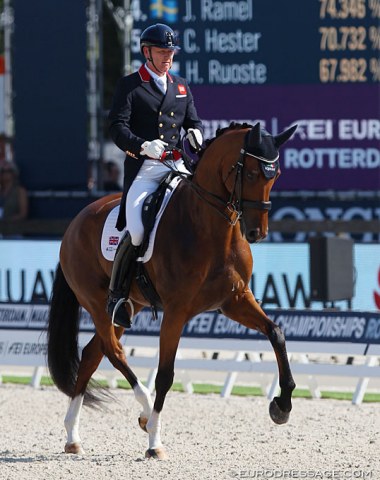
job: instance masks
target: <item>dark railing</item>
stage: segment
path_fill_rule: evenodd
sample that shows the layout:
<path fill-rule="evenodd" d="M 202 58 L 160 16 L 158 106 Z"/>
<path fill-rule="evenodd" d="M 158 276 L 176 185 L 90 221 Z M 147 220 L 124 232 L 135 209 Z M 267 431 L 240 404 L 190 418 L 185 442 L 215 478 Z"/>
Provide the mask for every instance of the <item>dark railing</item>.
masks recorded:
<path fill-rule="evenodd" d="M 26 236 L 46 236 L 61 237 L 64 233 L 72 219 L 30 219 L 21 221 L 13 222 L 0 221 L 0 235 L 9 236 L 19 235 Z"/>
<path fill-rule="evenodd" d="M 338 233 L 380 233 L 380 221 L 355 219 L 351 220 L 324 220 L 320 221 L 312 220 L 305 220 L 284 219 L 280 220 L 269 221 L 270 231 L 275 232 L 287 233 L 310 232 L 322 233 L 327 232 Z"/>
<path fill-rule="evenodd" d="M 365 233 L 380 233 L 380 221 L 376 220 L 362 220 L 358 219 L 348 220 L 321 220 L 323 221 L 307 220 L 283 219 L 281 220 L 269 220 L 269 227 L 271 232 L 290 233 L 308 232 L 323 233 L 327 232 L 339 234 L 344 233 L 362 234 Z M 30 219 L 25 221 L 11 222 L 0 221 L 0 235 L 9 236 L 19 235 L 26 236 L 46 236 L 61 237 L 70 223 L 71 219 Z"/>

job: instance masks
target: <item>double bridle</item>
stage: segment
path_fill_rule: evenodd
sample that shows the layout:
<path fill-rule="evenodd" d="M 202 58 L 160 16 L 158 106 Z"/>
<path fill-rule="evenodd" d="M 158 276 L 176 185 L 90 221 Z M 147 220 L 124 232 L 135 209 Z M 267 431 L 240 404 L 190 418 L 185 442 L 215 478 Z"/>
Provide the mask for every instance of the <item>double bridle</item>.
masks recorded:
<path fill-rule="evenodd" d="M 229 171 L 226 180 L 235 170 L 234 186 L 227 202 L 222 198 L 204 189 L 187 178 L 187 176 L 167 165 L 175 173 L 188 183 L 197 195 L 201 199 L 213 208 L 230 223 L 230 225 L 235 226 L 242 216 L 244 208 L 250 208 L 262 211 L 269 211 L 272 206 L 272 201 L 256 201 L 246 200 L 242 198 L 243 179 L 243 172 L 246 157 L 249 156 L 254 158 L 261 162 L 272 164 L 278 160 L 279 154 L 274 160 L 270 160 L 254 155 L 247 150 L 247 140 L 248 132 L 245 136 L 243 149 L 241 147 L 239 158 Z M 176 147 L 175 150 L 180 153 L 186 165 L 191 165 L 192 161 L 184 150 Z M 206 198 L 205 195 L 210 197 L 223 207 L 222 211 L 213 203 Z M 229 214 L 224 213 L 227 208 Z M 168 159 L 171 157 L 167 155 L 166 158 Z"/>
<path fill-rule="evenodd" d="M 254 201 L 242 199 L 243 175 L 242 177 L 246 156 L 249 156 L 266 163 L 274 163 L 278 160 L 278 156 L 273 160 L 268 160 L 254 155 L 249 152 L 246 147 L 246 135 L 244 146 L 240 151 L 239 160 L 232 166 L 230 171 L 227 176 L 227 178 L 236 169 L 236 173 L 234 183 L 234 187 L 231 192 L 229 200 L 227 204 L 228 209 L 236 213 L 237 220 L 232 224 L 235 224 L 242 217 L 244 208 L 251 208 L 263 211 L 269 211 L 272 206 L 272 201 Z"/>

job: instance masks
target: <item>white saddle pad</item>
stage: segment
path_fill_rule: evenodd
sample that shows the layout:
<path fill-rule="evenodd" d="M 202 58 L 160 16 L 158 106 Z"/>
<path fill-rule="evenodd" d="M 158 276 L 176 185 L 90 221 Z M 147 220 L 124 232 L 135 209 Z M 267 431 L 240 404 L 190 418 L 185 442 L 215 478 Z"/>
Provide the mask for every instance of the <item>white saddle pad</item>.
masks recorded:
<path fill-rule="evenodd" d="M 119 205 L 118 207 L 113 208 L 108 215 L 104 224 L 101 239 L 101 250 L 103 255 L 106 260 L 113 261 L 115 256 L 116 250 L 120 240 L 128 228 L 122 232 L 119 232 L 116 228 L 116 223 L 119 212 Z M 170 188 L 166 190 L 162 204 L 156 218 L 155 224 L 150 236 L 148 247 L 143 257 L 138 258 L 138 261 L 145 263 L 149 261 L 152 255 L 153 251 L 155 238 L 158 225 L 164 211 L 174 191 L 182 179 L 177 176 L 172 181 L 170 184 Z"/>
<path fill-rule="evenodd" d="M 125 232 L 119 232 L 116 228 L 116 224 L 119 212 L 119 205 L 112 209 L 108 215 L 104 224 L 101 239 L 101 249 L 103 256 L 106 260 L 113 261 L 115 256 L 116 250 L 120 240 L 124 233 Z"/>

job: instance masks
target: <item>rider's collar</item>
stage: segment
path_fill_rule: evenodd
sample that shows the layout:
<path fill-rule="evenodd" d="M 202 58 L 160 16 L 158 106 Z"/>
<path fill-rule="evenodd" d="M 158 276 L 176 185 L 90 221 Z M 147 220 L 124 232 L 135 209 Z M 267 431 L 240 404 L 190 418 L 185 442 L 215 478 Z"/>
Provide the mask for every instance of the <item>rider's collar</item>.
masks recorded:
<path fill-rule="evenodd" d="M 153 72 L 146 64 L 142 64 L 138 72 L 142 81 L 145 82 L 149 82 L 151 77 L 155 80 L 158 76 L 158 75 Z M 173 79 L 169 73 L 166 73 L 166 78 L 172 83 L 173 83 Z"/>

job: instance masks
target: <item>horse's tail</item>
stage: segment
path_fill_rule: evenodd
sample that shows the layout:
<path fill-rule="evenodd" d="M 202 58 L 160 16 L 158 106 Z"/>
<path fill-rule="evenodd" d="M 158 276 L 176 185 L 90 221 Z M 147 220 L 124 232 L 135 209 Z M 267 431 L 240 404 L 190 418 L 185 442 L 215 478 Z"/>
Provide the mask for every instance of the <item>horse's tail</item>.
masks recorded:
<path fill-rule="evenodd" d="M 79 303 L 74 293 L 68 284 L 64 275 L 60 263 L 56 269 L 52 292 L 47 331 L 48 345 L 47 361 L 50 374 L 55 384 L 62 392 L 71 397 L 74 395 L 74 391 L 79 365 L 78 341 L 79 319 Z"/>

